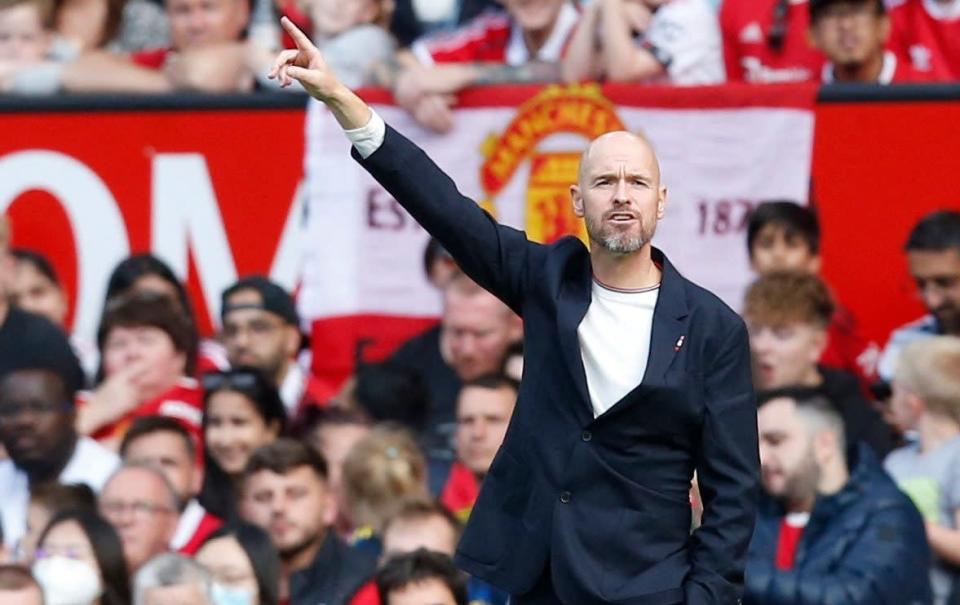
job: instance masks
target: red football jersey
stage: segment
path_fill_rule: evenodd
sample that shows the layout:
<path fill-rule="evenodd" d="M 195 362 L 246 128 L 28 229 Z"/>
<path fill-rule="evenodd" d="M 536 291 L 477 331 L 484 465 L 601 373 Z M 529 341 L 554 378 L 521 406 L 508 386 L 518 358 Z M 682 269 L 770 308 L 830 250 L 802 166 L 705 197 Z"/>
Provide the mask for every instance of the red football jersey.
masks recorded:
<path fill-rule="evenodd" d="M 887 0 L 892 27 L 890 46 L 900 57 L 911 64 L 914 70 L 934 80 L 960 80 L 960 0 L 949 2 L 939 2 L 935 0 Z"/>
<path fill-rule="evenodd" d="M 198 444 L 202 442 L 202 389 L 196 380 L 189 378 L 182 378 L 174 387 L 151 401 L 145 402 L 115 422 L 100 428 L 91 436 L 98 440 L 122 439 L 133 420 L 138 417 L 156 415 L 172 417 L 181 423 L 196 439 Z M 81 393 L 78 397 L 78 405 L 84 405 L 89 394 Z"/>
<path fill-rule="evenodd" d="M 133 53 L 129 56 L 133 63 L 141 67 L 158 70 L 163 67 L 168 56 L 173 50 L 170 48 L 160 48 L 162 49 L 145 50 Z"/>
<path fill-rule="evenodd" d="M 882 67 L 876 83 L 884 85 L 903 83 L 930 81 L 930 77 L 926 74 L 916 71 L 909 62 L 899 57 L 892 51 L 886 49 Z M 834 83 L 833 64 L 829 62 L 823 65 L 821 82 L 826 83 Z"/>
<path fill-rule="evenodd" d="M 780 0 L 724 0 L 720 14 L 720 21 L 724 45 L 724 56 L 728 82 L 768 83 L 797 82 L 819 80 L 824 59 L 820 52 L 811 47 L 807 39 L 809 19 L 807 0 L 790 0 L 783 24 L 784 34 L 781 46 L 777 49 L 770 41 L 770 33 L 775 21 L 775 13 Z"/>

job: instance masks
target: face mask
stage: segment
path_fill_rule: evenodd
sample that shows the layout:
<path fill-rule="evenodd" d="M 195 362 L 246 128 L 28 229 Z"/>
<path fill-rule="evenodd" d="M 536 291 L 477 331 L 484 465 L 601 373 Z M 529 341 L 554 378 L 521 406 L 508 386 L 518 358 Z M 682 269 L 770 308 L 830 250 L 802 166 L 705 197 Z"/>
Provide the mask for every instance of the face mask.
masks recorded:
<path fill-rule="evenodd" d="M 212 586 L 212 599 L 214 605 L 253 605 L 254 601 L 254 596 L 252 592 L 246 589 L 228 586 L 214 582 Z"/>
<path fill-rule="evenodd" d="M 85 562 L 61 556 L 53 556 L 36 561 L 33 567 L 33 573 L 43 592 L 46 605 L 90 605 L 98 599 L 103 593 L 102 583 L 96 570 Z"/>

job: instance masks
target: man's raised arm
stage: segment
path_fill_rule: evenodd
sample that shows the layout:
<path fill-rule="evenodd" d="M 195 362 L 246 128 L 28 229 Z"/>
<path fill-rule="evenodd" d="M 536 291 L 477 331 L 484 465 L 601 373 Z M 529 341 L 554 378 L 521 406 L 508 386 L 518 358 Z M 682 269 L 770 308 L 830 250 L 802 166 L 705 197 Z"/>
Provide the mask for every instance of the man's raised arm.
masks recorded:
<path fill-rule="evenodd" d="M 521 312 L 521 301 L 533 255 L 542 254 L 542 246 L 528 242 L 523 232 L 500 225 L 474 202 L 459 192 L 454 182 L 417 146 L 383 123 L 382 119 L 356 94 L 340 82 L 324 61 L 320 52 L 303 32 L 284 17 L 281 24 L 297 44 L 297 49 L 283 50 L 278 57 L 268 77 L 277 78 L 284 87 L 298 80 L 307 92 L 327 106 L 353 143 L 355 156 L 369 173 L 432 235 L 446 248 L 464 271 L 479 284 L 500 298 L 517 313 Z"/>

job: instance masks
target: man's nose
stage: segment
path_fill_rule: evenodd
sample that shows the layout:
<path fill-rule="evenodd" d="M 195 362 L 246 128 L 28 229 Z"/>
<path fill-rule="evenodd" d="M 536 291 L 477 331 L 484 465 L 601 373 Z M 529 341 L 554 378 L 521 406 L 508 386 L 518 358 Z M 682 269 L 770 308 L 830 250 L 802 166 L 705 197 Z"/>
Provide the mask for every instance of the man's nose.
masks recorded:
<path fill-rule="evenodd" d="M 625 203 L 629 203 L 630 199 L 627 186 L 626 180 L 621 178 L 617 180 L 617 184 L 614 191 L 614 202 L 620 204 Z"/>

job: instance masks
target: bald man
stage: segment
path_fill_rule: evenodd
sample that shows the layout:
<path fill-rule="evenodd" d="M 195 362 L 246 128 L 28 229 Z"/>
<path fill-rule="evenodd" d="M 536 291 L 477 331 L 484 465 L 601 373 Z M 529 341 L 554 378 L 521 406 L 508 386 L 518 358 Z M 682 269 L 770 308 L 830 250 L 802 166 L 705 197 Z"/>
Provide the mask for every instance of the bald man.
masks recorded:
<path fill-rule="evenodd" d="M 353 143 L 353 156 L 450 252 L 465 273 L 524 319 L 525 368 L 519 396 L 504 442 L 487 473 L 455 558 L 464 570 L 510 592 L 514 605 L 625 603 L 640 605 L 736 604 L 742 594 L 745 553 L 752 534 L 760 473 L 747 332 L 741 320 L 715 296 L 683 278 L 651 241 L 668 199 L 655 153 L 644 138 L 627 132 L 609 133 L 590 143 L 583 157 L 578 182 L 571 186 L 572 209 L 586 221 L 590 249 L 571 236 L 546 246 L 528 241 L 524 233 L 500 225 L 456 189 L 455 185 L 422 151 L 391 128 L 328 70 L 318 50 L 286 19 L 282 22 L 299 47 L 280 53 L 271 75 L 286 85 L 295 80 L 330 109 Z M 688 489 L 696 469 L 704 505 L 702 524 L 692 535 Z"/>

